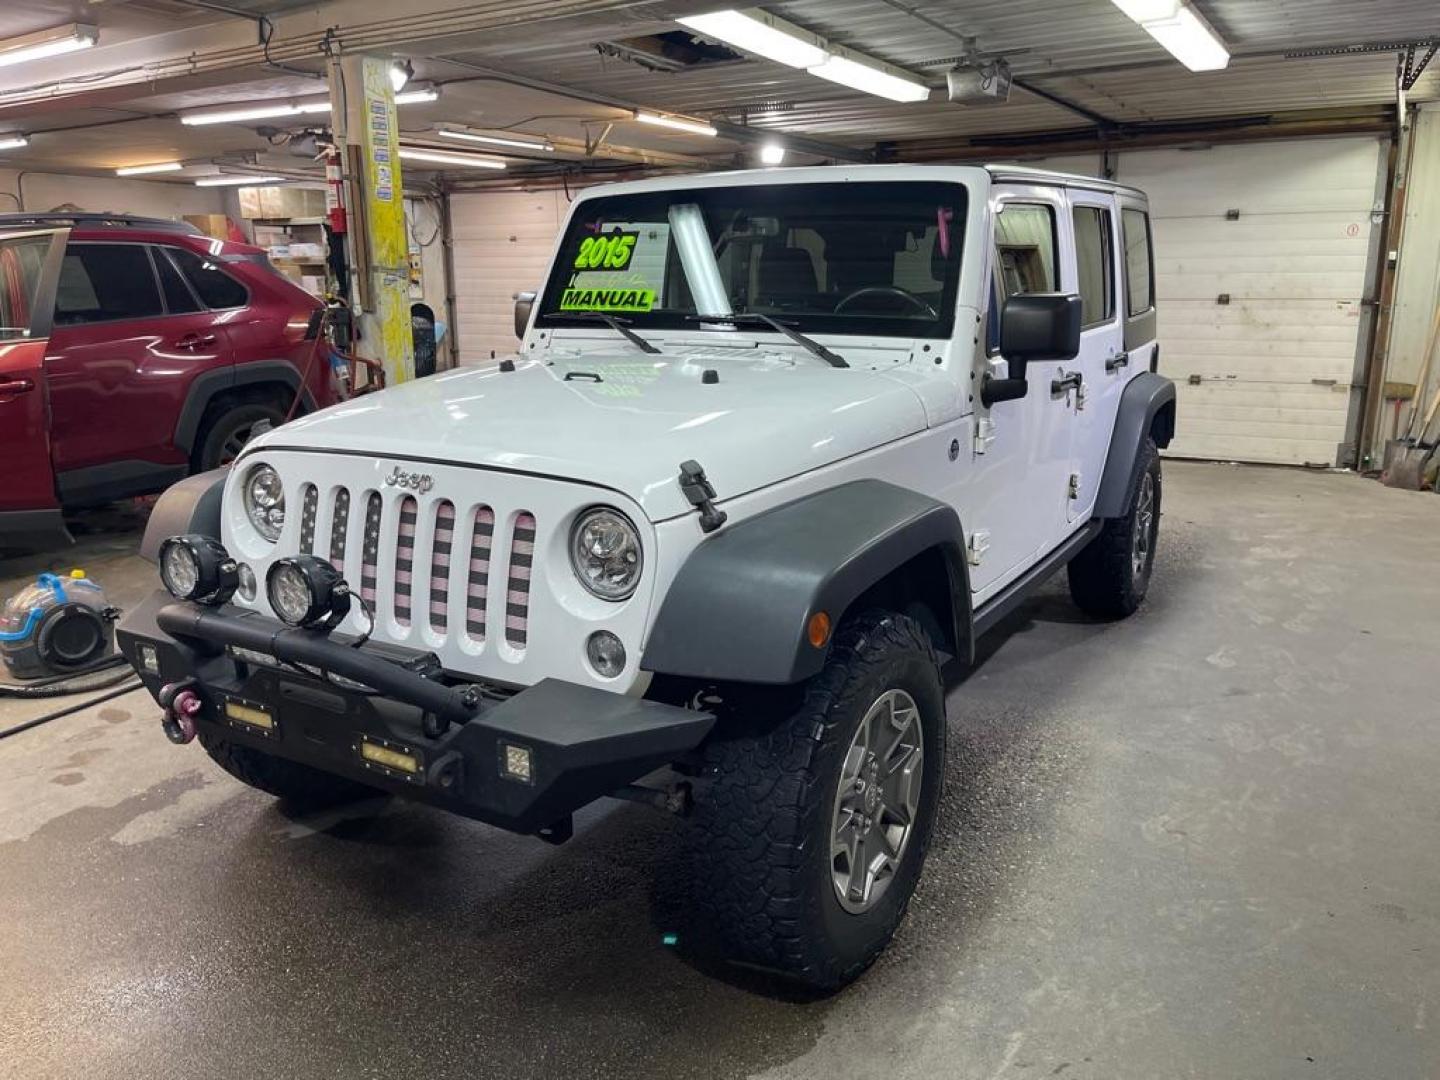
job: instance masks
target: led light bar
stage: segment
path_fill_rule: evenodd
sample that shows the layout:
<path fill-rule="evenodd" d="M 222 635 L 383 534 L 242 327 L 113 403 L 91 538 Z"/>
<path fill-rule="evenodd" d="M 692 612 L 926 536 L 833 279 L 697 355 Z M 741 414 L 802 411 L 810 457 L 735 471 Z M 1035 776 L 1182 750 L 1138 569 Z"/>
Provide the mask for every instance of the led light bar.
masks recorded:
<path fill-rule="evenodd" d="M 117 176 L 123 177 L 180 171 L 184 166 L 179 162 L 167 162 L 117 168 L 115 172 Z"/>
<path fill-rule="evenodd" d="M 57 56 L 87 48 L 96 44 L 98 32 L 94 25 L 74 23 L 0 41 L 0 66 Z"/>
<path fill-rule="evenodd" d="M 714 138 L 718 132 L 714 127 L 702 121 L 636 110 L 633 118 L 639 122 Z"/>
<path fill-rule="evenodd" d="M 402 159 L 455 166 L 497 169 L 506 169 L 506 163 L 498 159 L 402 146 L 399 151 L 399 155 Z"/>
<path fill-rule="evenodd" d="M 1113 0 L 1116 6 L 1139 25 L 1188 69 L 1195 72 L 1218 70 L 1228 67 L 1229 53 L 1221 39 L 1197 11 L 1183 0 Z"/>
<path fill-rule="evenodd" d="M 288 178 L 272 175 L 260 175 L 256 176 L 240 175 L 221 175 L 200 178 L 194 181 L 196 186 L 205 187 L 238 186 L 258 185 L 267 183 L 282 182 Z"/>
<path fill-rule="evenodd" d="M 838 53 L 831 53 L 824 63 L 808 69 L 811 74 L 835 83 L 898 102 L 909 103 L 927 100 L 930 93 L 929 87 L 911 78 L 902 75 L 887 65 L 863 61 Z"/>
<path fill-rule="evenodd" d="M 27 137 L 22 135 L 12 136 L 6 135 L 0 137 L 0 150 L 13 149 L 27 146 L 29 141 Z"/>
<path fill-rule="evenodd" d="M 743 52 L 750 53 L 791 67 L 806 69 L 815 67 L 825 62 L 827 53 L 818 37 L 758 9 L 724 10 L 675 20 L 681 24 L 707 38 L 728 44 Z"/>
<path fill-rule="evenodd" d="M 759 156 L 762 163 L 766 165 L 776 166 L 782 164 L 786 155 L 786 149 L 782 144 L 772 142 L 762 145 Z"/>
<path fill-rule="evenodd" d="M 554 152 L 555 146 L 548 141 L 531 141 L 450 129 L 440 129 L 437 134 L 444 137 L 484 144 L 502 146 L 534 151 Z"/>

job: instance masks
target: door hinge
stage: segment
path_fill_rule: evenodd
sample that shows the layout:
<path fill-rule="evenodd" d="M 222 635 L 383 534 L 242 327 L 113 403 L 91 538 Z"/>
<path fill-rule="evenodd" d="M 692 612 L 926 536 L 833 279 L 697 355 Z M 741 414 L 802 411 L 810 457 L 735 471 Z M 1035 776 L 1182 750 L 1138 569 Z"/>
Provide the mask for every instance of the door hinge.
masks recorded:
<path fill-rule="evenodd" d="M 1079 473 L 1072 473 L 1069 478 L 1068 487 L 1068 497 L 1072 500 L 1078 499 L 1080 490 L 1080 485 L 1081 477 Z"/>
<path fill-rule="evenodd" d="M 994 440 L 996 436 L 996 426 L 993 420 L 986 418 L 977 420 L 974 432 L 974 439 L 973 452 L 978 455 L 986 453 L 988 447 Z"/>
<path fill-rule="evenodd" d="M 979 566 L 990 545 L 990 533 L 985 530 L 976 530 L 971 534 L 967 547 L 967 562 L 972 566 Z"/>

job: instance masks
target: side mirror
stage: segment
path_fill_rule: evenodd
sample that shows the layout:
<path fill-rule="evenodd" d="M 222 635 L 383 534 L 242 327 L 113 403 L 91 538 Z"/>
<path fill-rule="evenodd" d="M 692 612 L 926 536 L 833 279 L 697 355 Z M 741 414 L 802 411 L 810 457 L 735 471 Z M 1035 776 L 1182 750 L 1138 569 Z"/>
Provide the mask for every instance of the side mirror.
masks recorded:
<path fill-rule="evenodd" d="M 1065 362 L 1078 355 L 1082 312 L 1080 298 L 1072 294 L 1050 293 L 1028 293 L 1014 296 L 1005 301 L 1001 314 L 1000 353 L 1007 360 L 1009 377 L 1005 379 L 987 379 L 982 388 L 982 400 L 987 406 L 996 402 L 1023 397 L 1027 390 L 1026 373 L 1028 364 L 1035 362 Z"/>
<path fill-rule="evenodd" d="M 519 292 L 514 295 L 514 329 L 517 338 L 523 339 L 528 325 L 537 295 L 535 292 Z"/>

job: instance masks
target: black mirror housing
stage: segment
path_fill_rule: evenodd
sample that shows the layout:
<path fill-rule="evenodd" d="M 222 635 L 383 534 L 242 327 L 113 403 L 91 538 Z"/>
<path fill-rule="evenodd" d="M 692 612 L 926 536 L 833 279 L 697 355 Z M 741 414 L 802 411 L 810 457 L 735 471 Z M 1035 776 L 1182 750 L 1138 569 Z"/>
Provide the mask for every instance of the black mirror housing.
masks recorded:
<path fill-rule="evenodd" d="M 515 294 L 514 315 L 514 328 L 517 339 L 523 339 L 537 295 L 535 292 L 520 292 Z"/>
<path fill-rule="evenodd" d="M 1052 293 L 1030 293 L 1013 296 L 1005 301 L 1001 318 L 1000 353 L 1008 361 L 1010 378 L 1024 378 L 1025 366 L 1032 362 L 1065 362 L 1078 355 L 1082 312 L 1080 297 L 1072 294 Z"/>

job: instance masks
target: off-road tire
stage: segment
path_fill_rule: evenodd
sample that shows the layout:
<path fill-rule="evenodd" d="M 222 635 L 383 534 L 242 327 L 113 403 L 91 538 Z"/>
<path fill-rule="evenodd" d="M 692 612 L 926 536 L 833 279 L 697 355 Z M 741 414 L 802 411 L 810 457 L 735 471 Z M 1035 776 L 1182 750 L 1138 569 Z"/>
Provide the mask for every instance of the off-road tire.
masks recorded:
<path fill-rule="evenodd" d="M 1144 600 L 1152 573 L 1160 522 L 1161 502 L 1161 466 L 1158 450 L 1153 440 L 1147 437 L 1141 451 L 1141 460 L 1127 498 L 1126 515 L 1106 521 L 1100 533 L 1072 559 L 1068 566 L 1068 581 L 1073 600 L 1082 611 L 1097 618 L 1116 619 L 1131 615 Z M 1137 518 L 1142 524 L 1147 511 L 1143 501 L 1148 477 L 1150 494 L 1147 528 L 1137 526 Z M 1138 549 L 1142 531 L 1148 531 L 1143 550 Z"/>
<path fill-rule="evenodd" d="M 298 808 L 318 808 L 382 795 L 378 789 L 301 764 L 227 741 L 216 735 L 201 730 L 199 741 L 212 760 L 233 777 L 247 785 L 274 796 Z"/>
<path fill-rule="evenodd" d="M 945 708 L 940 664 L 930 638 L 915 620 L 900 614 L 876 611 L 843 622 L 824 668 L 791 702 L 793 711 L 781 717 L 749 716 L 708 746 L 687 836 L 698 917 L 728 960 L 765 969 L 822 992 L 837 989 L 861 974 L 887 945 L 902 920 L 920 875 L 934 824 L 944 774 Z M 832 879 L 831 837 L 841 770 L 865 713 L 891 688 L 904 689 L 918 707 L 922 721 L 923 751 L 918 811 L 892 879 L 868 910 L 856 915 L 844 909 Z"/>
<path fill-rule="evenodd" d="M 254 426 L 263 420 L 276 427 L 284 422 L 284 411 L 275 404 L 252 402 L 234 402 L 210 407 L 202 421 L 201 434 L 194 456 L 193 466 L 197 472 L 208 471 L 232 462 L 239 449 L 250 436 Z"/>

